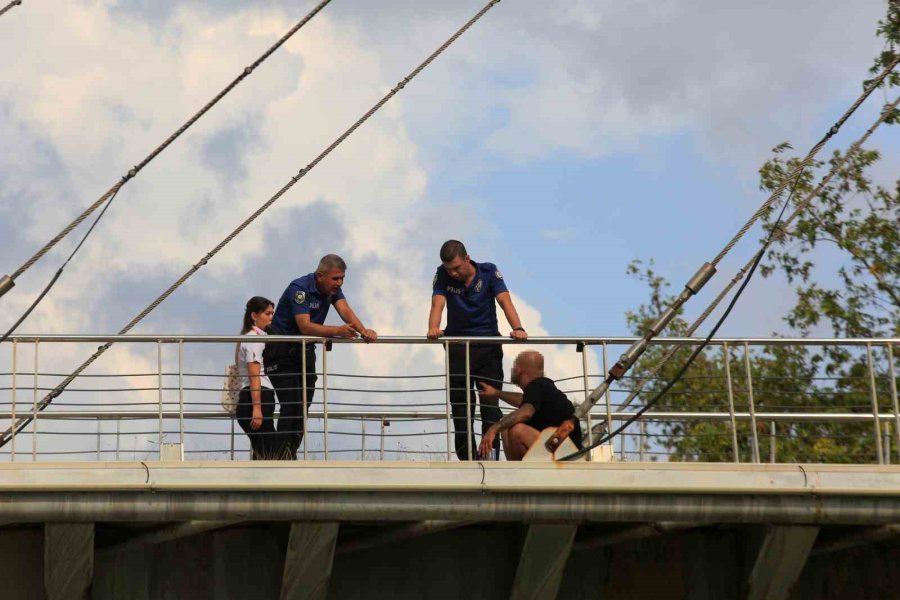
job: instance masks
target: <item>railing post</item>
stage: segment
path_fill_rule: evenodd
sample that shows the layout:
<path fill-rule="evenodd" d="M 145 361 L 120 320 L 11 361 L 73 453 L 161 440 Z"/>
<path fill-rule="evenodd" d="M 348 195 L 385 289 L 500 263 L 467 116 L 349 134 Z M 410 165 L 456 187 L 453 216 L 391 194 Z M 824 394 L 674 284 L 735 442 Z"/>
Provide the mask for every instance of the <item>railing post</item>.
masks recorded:
<path fill-rule="evenodd" d="M 97 437 L 97 441 L 96 456 L 98 463 L 101 459 L 101 421 L 100 417 L 96 417 Z"/>
<path fill-rule="evenodd" d="M 776 454 L 777 450 L 776 441 L 777 441 L 776 434 L 776 422 L 772 421 L 770 425 L 770 463 L 776 463 Z"/>
<path fill-rule="evenodd" d="M 178 385 L 179 401 L 179 440 L 182 446 L 182 454 L 186 447 L 185 439 L 184 420 L 184 354 L 183 350 L 184 346 L 184 340 L 180 339 L 178 343 L 178 375 L 179 381 Z"/>
<path fill-rule="evenodd" d="M 752 452 L 753 462 L 757 463 L 761 462 L 760 455 L 754 399 L 752 377 L 752 372 L 750 362 L 750 352 L 748 343 L 744 341 L 744 358 L 748 397 L 749 409 L 751 421 Z"/>
<path fill-rule="evenodd" d="M 32 461 L 36 463 L 37 455 L 38 431 L 38 394 L 39 372 L 39 339 L 34 342 L 34 362 L 33 385 L 33 412 L 32 435 Z"/>
<path fill-rule="evenodd" d="M 465 358 L 466 380 L 465 400 L 466 404 L 467 426 L 467 455 L 469 461 L 473 460 L 473 456 L 472 439 L 474 426 L 472 416 L 471 388 L 470 367 L 470 341 L 465 341 Z"/>
<path fill-rule="evenodd" d="M 235 456 L 235 418 L 229 419 L 231 428 L 230 443 L 230 460 L 234 462 Z"/>
<path fill-rule="evenodd" d="M 451 401 L 451 392 L 449 358 L 449 343 L 445 341 L 443 345 L 445 352 L 444 356 L 445 360 L 445 389 L 446 411 L 447 443 L 447 460 L 451 461 L 452 457 L 455 453 L 455 448 L 453 443 Z"/>
<path fill-rule="evenodd" d="M 159 427 L 158 438 L 158 448 L 159 460 L 162 460 L 162 454 L 163 438 L 164 434 L 163 429 L 163 381 L 162 358 L 162 340 L 157 340 L 158 358 L 158 423 Z"/>
<path fill-rule="evenodd" d="M 643 418 L 639 418 L 639 462 L 645 462 L 645 443 L 646 427 L 646 423 Z"/>
<path fill-rule="evenodd" d="M 884 457 L 884 464 L 890 464 L 891 462 L 890 458 L 891 452 L 891 435 L 890 428 L 891 430 L 891 425 L 890 421 L 885 421 L 883 424 L 883 435 Z"/>
<path fill-rule="evenodd" d="M 876 448 L 876 453 L 878 464 L 884 464 L 884 457 L 881 436 L 881 429 L 877 395 L 875 374 L 871 343 L 866 343 L 867 357 L 867 362 L 869 378 L 871 402 L 874 420 L 874 425 Z"/>
<path fill-rule="evenodd" d="M 590 388 L 587 363 L 587 358 L 588 346 L 583 342 L 580 343 L 582 356 L 583 382 L 585 397 L 585 402 L 589 402 L 588 397 L 590 393 Z M 587 447 L 592 446 L 592 430 L 591 411 L 589 410 L 586 416 L 586 425 L 587 429 L 586 434 Z M 587 458 L 588 461 L 592 461 L 593 453 L 588 451 Z"/>
<path fill-rule="evenodd" d="M 322 341 L 323 353 L 322 351 L 323 376 L 323 391 L 322 395 L 323 399 L 323 438 L 324 460 L 328 460 L 328 407 L 327 374 L 327 340 L 323 337 Z"/>
<path fill-rule="evenodd" d="M 301 354 L 302 404 L 303 426 L 302 424 L 303 440 L 303 454 L 304 460 L 308 460 L 308 437 L 307 433 L 308 427 L 308 415 L 307 404 L 308 400 L 307 379 L 307 349 L 306 340 L 301 341 Z"/>
<path fill-rule="evenodd" d="M 116 432 L 115 453 L 116 461 L 120 461 L 120 432 L 121 414 L 116 420 Z"/>
<path fill-rule="evenodd" d="M 896 376 L 894 365 L 894 361 L 893 344 L 887 343 L 887 350 L 889 366 L 890 382 L 892 405 L 894 414 L 895 424 L 894 428 L 897 439 L 896 445 L 898 456 L 898 462 L 900 462 L 900 406 L 898 406 L 898 398 Z"/>
<path fill-rule="evenodd" d="M 11 450 L 10 461 L 14 463 L 16 454 L 16 413 L 17 391 L 17 348 L 18 340 L 13 339 L 12 344 L 12 385 L 11 408 Z"/>
<path fill-rule="evenodd" d="M 613 430 L 610 389 L 608 388 L 605 394 L 607 428 L 606 435 L 609 436 Z M 608 346 L 605 340 L 602 344 L 602 352 L 603 374 L 607 373 L 609 369 L 608 362 Z M 610 448 L 610 457 L 612 458 L 614 449 L 613 446 L 613 440 L 610 436 L 608 440 L 608 444 Z M 624 460 L 624 453 L 622 457 Z"/>
<path fill-rule="evenodd" d="M 385 419 L 383 414 L 380 418 L 380 460 L 384 462 L 385 452 L 385 446 L 384 442 L 385 434 Z"/>
<path fill-rule="evenodd" d="M 361 422 L 361 460 L 364 461 L 366 460 L 366 419 L 363 415 L 360 420 Z"/>
<path fill-rule="evenodd" d="M 722 346 L 723 350 L 724 363 L 727 386 L 727 394 L 729 405 L 729 411 L 732 435 L 733 455 L 733 462 L 738 463 L 740 462 L 738 437 L 737 433 L 734 400 L 732 380 L 730 370 L 730 353 L 728 343 L 724 342 Z"/>

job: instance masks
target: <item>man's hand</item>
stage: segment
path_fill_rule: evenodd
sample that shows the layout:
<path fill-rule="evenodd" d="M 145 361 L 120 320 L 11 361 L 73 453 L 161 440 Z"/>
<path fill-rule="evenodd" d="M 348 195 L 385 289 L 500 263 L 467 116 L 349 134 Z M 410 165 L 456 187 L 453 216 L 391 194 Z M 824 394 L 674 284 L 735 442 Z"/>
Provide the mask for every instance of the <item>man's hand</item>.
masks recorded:
<path fill-rule="evenodd" d="M 430 339 L 436 339 L 444 335 L 444 330 L 435 327 L 433 328 L 429 328 L 426 336 Z"/>
<path fill-rule="evenodd" d="M 528 336 L 527 332 L 523 330 L 512 330 L 509 335 L 512 339 L 519 340 L 523 340 L 521 341 L 527 340 Z"/>
<path fill-rule="evenodd" d="M 358 333 L 352 326 L 348 324 L 343 325 L 338 327 L 337 328 L 333 337 L 343 338 L 347 338 L 352 339 L 357 337 Z"/>
<path fill-rule="evenodd" d="M 481 399 L 490 400 L 498 399 L 500 394 L 499 390 L 488 384 L 480 381 L 476 381 L 476 385 L 478 389 L 478 394 Z"/>
<path fill-rule="evenodd" d="M 362 337 L 367 343 L 376 341 L 378 336 L 377 332 L 371 329 L 364 329 L 358 333 L 360 333 Z"/>
<path fill-rule="evenodd" d="M 252 416 L 250 424 L 251 429 L 255 431 L 259 429 L 262 425 L 263 421 L 263 414 L 260 405 L 254 405 L 252 411 Z"/>
<path fill-rule="evenodd" d="M 483 434 L 479 447 L 479 451 L 478 453 L 480 458 L 485 459 L 493 453 L 493 443 L 497 431 L 495 426 L 492 426 L 487 432 Z"/>

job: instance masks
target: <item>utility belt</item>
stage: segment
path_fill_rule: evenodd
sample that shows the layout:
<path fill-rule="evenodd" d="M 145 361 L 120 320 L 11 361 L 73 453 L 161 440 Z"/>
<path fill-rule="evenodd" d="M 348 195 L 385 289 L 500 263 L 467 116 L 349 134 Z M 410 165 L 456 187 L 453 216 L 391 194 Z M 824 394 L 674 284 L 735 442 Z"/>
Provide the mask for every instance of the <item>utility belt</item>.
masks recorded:
<path fill-rule="evenodd" d="M 299 342 L 288 343 L 266 342 L 263 354 L 263 360 L 266 374 L 273 374 L 281 372 L 297 372 L 301 364 L 301 357 L 303 344 Z M 307 364 L 315 364 L 315 344 L 307 344 Z M 268 336 L 284 335 L 273 324 L 267 330 Z"/>

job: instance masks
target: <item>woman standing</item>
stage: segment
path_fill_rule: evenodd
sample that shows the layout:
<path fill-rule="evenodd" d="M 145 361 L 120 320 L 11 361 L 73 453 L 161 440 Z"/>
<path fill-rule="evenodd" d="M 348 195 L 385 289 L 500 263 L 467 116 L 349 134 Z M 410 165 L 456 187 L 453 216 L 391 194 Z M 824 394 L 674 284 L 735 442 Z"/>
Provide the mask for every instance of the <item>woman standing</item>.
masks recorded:
<path fill-rule="evenodd" d="M 274 413 L 275 399 L 273 387 L 265 373 L 263 359 L 264 341 L 257 342 L 241 342 L 237 350 L 238 373 L 241 379 L 241 389 L 235 415 L 239 424 L 250 440 L 252 460 L 274 459 L 277 451 L 277 436 L 274 424 Z M 274 314 L 274 303 L 264 297 L 256 296 L 247 301 L 241 333 L 262 336 L 266 335 L 265 330 L 271 322 Z"/>

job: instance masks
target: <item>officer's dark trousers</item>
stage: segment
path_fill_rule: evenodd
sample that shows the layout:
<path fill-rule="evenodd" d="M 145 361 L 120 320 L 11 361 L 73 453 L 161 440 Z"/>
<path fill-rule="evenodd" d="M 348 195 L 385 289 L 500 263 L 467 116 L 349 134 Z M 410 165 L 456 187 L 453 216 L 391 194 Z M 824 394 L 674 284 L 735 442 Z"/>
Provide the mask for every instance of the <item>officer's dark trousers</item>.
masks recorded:
<path fill-rule="evenodd" d="M 478 447 L 474 434 L 474 408 L 476 396 L 476 381 L 483 381 L 498 389 L 502 389 L 503 379 L 502 359 L 503 355 L 502 348 L 499 344 L 471 344 L 469 354 L 470 389 L 466 391 L 466 357 L 465 344 L 449 344 L 450 398 L 455 434 L 455 449 L 459 460 L 468 460 L 469 452 L 467 439 L 471 445 L 471 454 L 473 459 L 478 459 Z M 498 400 L 486 401 L 480 400 L 481 428 L 483 434 L 494 423 L 502 417 Z M 498 435 L 493 444 L 496 459 L 499 454 L 500 438 Z"/>
<path fill-rule="evenodd" d="M 268 373 L 276 392 L 279 404 L 279 416 L 277 424 L 278 437 L 281 442 L 282 459 L 295 460 L 302 440 L 304 420 L 303 415 L 303 386 L 301 354 L 297 354 L 295 359 L 278 363 L 277 371 Z M 306 389 L 307 409 L 312 402 L 317 378 L 315 373 L 316 357 L 314 347 L 310 346 L 306 352 Z"/>
<path fill-rule="evenodd" d="M 273 390 L 268 388 L 261 388 L 261 404 L 263 419 L 261 426 L 255 430 L 251 429 L 252 409 L 252 401 L 249 388 L 245 387 L 240 392 L 235 415 L 239 425 L 249 438 L 251 446 L 251 460 L 268 460 L 277 458 L 280 451 L 280 441 L 275 428 L 274 414 L 275 402 L 275 394 Z"/>

